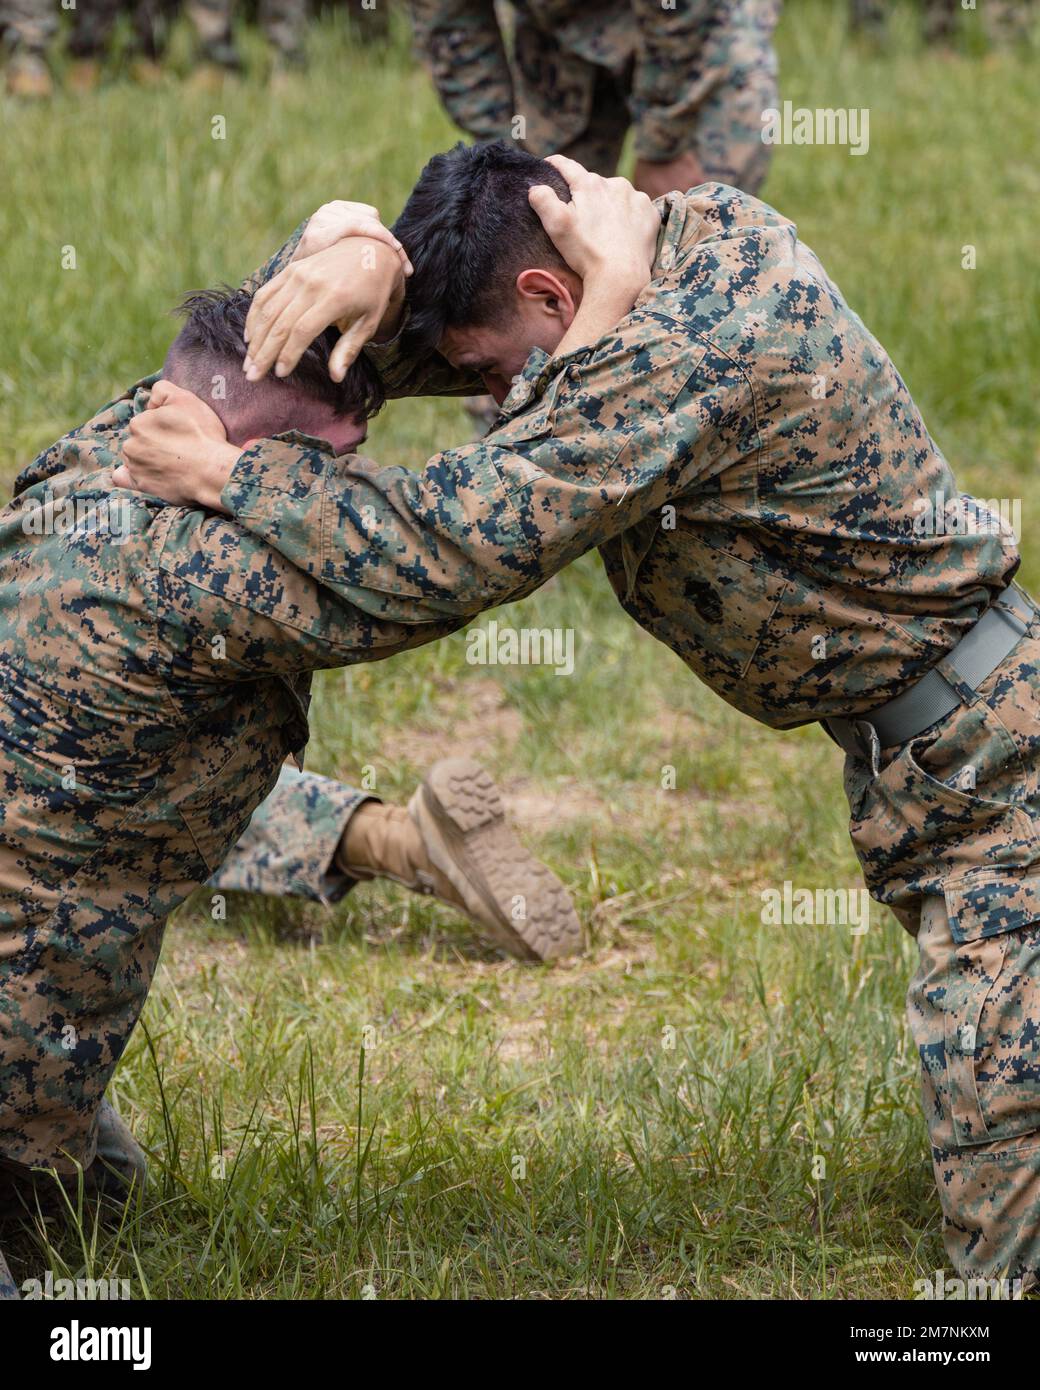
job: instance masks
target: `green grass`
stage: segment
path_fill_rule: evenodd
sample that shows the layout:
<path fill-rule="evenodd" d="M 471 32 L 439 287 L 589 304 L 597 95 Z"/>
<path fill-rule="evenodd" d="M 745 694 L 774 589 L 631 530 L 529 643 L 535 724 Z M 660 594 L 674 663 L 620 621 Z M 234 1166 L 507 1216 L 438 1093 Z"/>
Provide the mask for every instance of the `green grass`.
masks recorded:
<path fill-rule="evenodd" d="M 430 761 L 449 747 L 481 756 L 510 793 L 524 834 L 572 885 L 588 935 L 587 953 L 552 970 L 498 960 L 445 909 L 388 887 L 364 887 L 335 910 L 245 898 L 216 926 L 196 901 L 171 924 L 151 1001 L 114 1082 L 113 1097 L 155 1158 L 144 1209 L 121 1228 L 24 1237 L 8 1248 L 17 1275 L 122 1276 L 153 1297 L 909 1297 L 913 1281 L 944 1265 L 913 1056 L 901 1014 L 913 945 L 880 910 L 862 938 L 839 928 L 762 926 L 759 889 L 789 879 L 803 885 L 857 885 L 835 750 L 816 728 L 780 738 L 731 712 L 623 615 L 592 556 L 508 615 L 513 624 L 576 628 L 576 674 L 468 667 L 462 635 L 414 655 L 318 680 L 310 767 L 348 780 L 371 763 L 384 796 L 405 797 Z M 116 79 L 94 98 L 4 111 L 9 197 L 0 204 L 5 320 L 0 356 L 5 425 L 0 472 L 9 479 L 24 460 L 161 359 L 171 330 L 164 311 L 185 289 L 243 275 L 324 199 L 355 195 L 394 215 L 426 155 L 455 138 L 401 37 L 385 56 L 359 50 L 329 26 L 315 37 L 310 75 L 272 95 L 253 46 L 254 75 L 215 98 L 172 82 L 153 94 Z M 1035 261 L 1035 49 L 984 47 L 968 36 L 962 51 L 922 49 L 900 15 L 886 43 L 845 39 L 840 6 L 793 2 L 780 32 L 784 94 L 797 104 L 870 106 L 871 152 L 782 147 L 764 194 L 792 217 L 902 369 L 962 484 L 987 496 L 1025 496 L 1024 579 L 1037 583 L 1040 527 L 1028 501 L 1038 439 L 1040 332 L 1029 268 Z M 371 454 L 412 464 L 467 433 L 457 404 L 420 401 L 389 409 L 372 429 Z M 961 270 L 961 246 L 977 246 L 978 269 Z M 226 117 L 227 140 L 211 140 L 213 116 Z M 72 245 L 78 268 L 61 269 L 62 247 Z M 662 789 L 663 767 L 676 768 L 675 790 Z"/>

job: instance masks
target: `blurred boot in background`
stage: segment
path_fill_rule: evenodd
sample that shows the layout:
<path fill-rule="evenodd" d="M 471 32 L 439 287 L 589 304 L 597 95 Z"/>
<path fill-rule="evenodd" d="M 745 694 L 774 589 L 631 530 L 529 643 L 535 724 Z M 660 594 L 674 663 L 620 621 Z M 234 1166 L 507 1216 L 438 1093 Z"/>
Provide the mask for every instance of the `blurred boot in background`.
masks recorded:
<path fill-rule="evenodd" d="M 55 0 L 0 0 L 0 28 L 8 58 L 6 68 L 6 88 L 11 95 L 27 99 L 46 98 L 52 94 L 53 84 L 47 60 L 47 51 L 56 33 L 58 9 Z"/>

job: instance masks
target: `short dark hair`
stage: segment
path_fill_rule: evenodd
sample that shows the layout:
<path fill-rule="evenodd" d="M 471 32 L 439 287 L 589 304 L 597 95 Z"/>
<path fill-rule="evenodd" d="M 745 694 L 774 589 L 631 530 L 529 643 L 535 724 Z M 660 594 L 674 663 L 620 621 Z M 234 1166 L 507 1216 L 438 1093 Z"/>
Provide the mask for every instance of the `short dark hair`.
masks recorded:
<path fill-rule="evenodd" d="M 243 409 L 258 401 L 267 390 L 292 388 L 332 406 L 337 415 L 356 415 L 368 418 L 377 412 L 386 398 L 376 369 L 362 353 L 349 368 L 342 383 L 334 382 L 329 373 L 329 359 L 339 333 L 328 329 L 306 349 L 295 369 L 285 377 L 276 377 L 273 372 L 254 384 L 237 368 L 246 355 L 244 329 L 253 295 L 227 285 L 188 294 L 176 310 L 186 321 L 168 351 L 166 369 L 180 384 L 208 401 L 215 362 L 235 365 L 236 370 L 228 375 L 226 387 L 229 409 Z"/>
<path fill-rule="evenodd" d="M 563 201 L 571 201 L 567 183 L 553 166 L 503 141 L 469 146 L 460 143 L 451 150 L 433 157 L 426 165 L 393 229 L 406 249 L 415 271 L 407 283 L 408 324 L 405 335 L 408 349 L 424 351 L 436 347 L 446 328 L 484 325 L 500 315 L 518 273 L 532 266 L 566 266 L 528 201 L 528 190 L 539 183 L 551 186 Z"/>

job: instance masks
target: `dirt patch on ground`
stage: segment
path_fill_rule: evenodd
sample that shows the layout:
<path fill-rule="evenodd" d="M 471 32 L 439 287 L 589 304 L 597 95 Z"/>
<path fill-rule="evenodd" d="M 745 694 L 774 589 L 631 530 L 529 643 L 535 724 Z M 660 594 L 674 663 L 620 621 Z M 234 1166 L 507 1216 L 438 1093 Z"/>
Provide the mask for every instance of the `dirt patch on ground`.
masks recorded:
<path fill-rule="evenodd" d="M 413 724 L 397 729 L 393 735 L 394 756 L 406 760 L 422 772 L 438 759 L 447 756 L 468 756 L 484 762 L 490 747 L 498 756 L 512 751 L 524 728 L 523 715 L 507 703 L 503 689 L 492 678 L 465 682 L 452 689 L 452 695 L 460 704 L 449 725 L 424 727 Z"/>

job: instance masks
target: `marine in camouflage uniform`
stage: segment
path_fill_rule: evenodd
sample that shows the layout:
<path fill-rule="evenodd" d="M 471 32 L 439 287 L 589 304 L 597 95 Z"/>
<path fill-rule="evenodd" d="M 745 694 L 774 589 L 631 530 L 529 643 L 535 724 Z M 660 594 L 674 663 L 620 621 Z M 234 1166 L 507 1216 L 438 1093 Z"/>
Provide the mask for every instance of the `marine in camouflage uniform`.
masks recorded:
<path fill-rule="evenodd" d="M 214 65 L 235 70 L 242 65 L 232 34 L 236 0 L 186 0 L 186 9 L 198 37 L 204 58 Z M 257 19 L 280 63 L 291 66 L 299 65 L 303 60 L 303 42 L 308 19 L 307 0 L 258 0 L 255 9 Z"/>
<path fill-rule="evenodd" d="M 57 31 L 58 10 L 56 0 L 0 0 L 0 32 L 8 56 L 6 76 L 7 89 L 13 95 L 32 97 L 48 96 L 52 90 L 52 82 L 47 62 L 47 53 Z"/>
<path fill-rule="evenodd" d="M 154 81 L 159 75 L 158 65 L 164 52 L 170 26 L 179 7 L 179 0 L 141 0 L 131 7 L 120 0 L 77 0 L 69 44 L 69 53 L 73 60 L 68 77 L 69 87 L 80 92 L 91 91 L 100 79 L 102 63 L 107 54 L 120 12 L 129 11 L 133 22 L 134 74 L 140 81 Z"/>
<path fill-rule="evenodd" d="M 962 495 L 896 369 L 786 218 L 734 188 L 710 185 L 659 200 L 662 224 L 651 284 L 619 327 L 594 345 L 554 359 L 535 346 L 502 406 L 501 422 L 486 439 L 438 454 L 417 474 L 267 441 L 242 452 L 223 491 L 223 504 L 246 530 L 298 566 L 323 556 L 315 581 L 350 600 L 376 624 L 439 622 L 524 597 L 589 548 L 597 547 L 620 604 L 726 701 L 773 729 L 827 719 L 865 719 L 935 668 L 961 701 L 923 733 L 890 747 L 865 739 L 845 759 L 852 837 L 871 893 L 918 936 L 921 963 L 908 994 L 949 1256 L 964 1277 L 1036 1279 L 1040 1268 L 1040 658 L 1040 621 L 1034 603 L 1011 585 L 1020 560 L 1013 537 L 984 504 Z M 369 351 L 391 395 L 471 392 L 481 380 L 434 354 L 411 356 L 401 340 Z M 949 655 L 994 604 L 1005 605 L 1013 648 L 975 687 Z M 948 527 L 920 524 L 945 499 L 957 499 L 963 521 Z M 404 212 L 395 229 L 416 262 Z"/>
<path fill-rule="evenodd" d="M 664 163 L 689 150 L 696 153 L 707 177 L 755 191 L 766 175 L 770 150 L 761 140 L 761 110 L 777 105 L 777 64 L 771 41 L 779 11 L 779 0 L 681 0 L 667 9 L 657 0 L 610 0 L 599 6 L 578 0 L 514 0 L 515 30 L 511 62 L 493 0 L 413 0 L 412 13 L 417 39 L 445 108 L 459 126 L 477 140 L 517 139 L 535 155 L 561 153 L 604 175 L 614 173 L 628 128 L 633 125 L 636 158 Z"/>
<path fill-rule="evenodd" d="M 372 621 L 233 523 L 200 511 L 165 507 L 158 498 L 112 490 L 131 418 L 147 408 L 154 379 L 149 377 L 45 452 L 18 478 L 16 500 L 0 513 L 0 785 L 0 1213 L 15 1210 L 10 1193 L 37 1187 L 29 1169 L 38 1164 L 71 1180 L 82 1165 L 88 1190 L 102 1195 L 143 1177 L 143 1155 L 102 1097 L 150 987 L 167 916 L 188 893 L 214 875 L 248 825 L 250 868 L 223 875 L 223 886 L 266 887 L 265 872 L 284 887 L 287 863 L 295 858 L 302 889 L 320 867 L 331 898 L 362 877 L 388 876 L 457 904 L 515 953 L 548 956 L 574 947 L 577 921 L 562 885 L 524 851 L 504 823 L 496 788 L 487 773 L 469 759 L 444 759 L 430 772 L 406 811 L 306 777 L 282 776 L 277 807 L 298 809 L 288 835 L 299 838 L 305 821 L 333 862 L 310 864 L 284 844 L 265 859 L 257 839 L 279 840 L 270 818 L 249 819 L 276 783 L 287 755 L 299 759 L 306 741 L 310 671 L 380 658 L 455 630 L 453 617 L 417 627 Z"/>
<path fill-rule="evenodd" d="M 203 60 L 217 68 L 237 71 L 242 64 L 233 36 L 234 0 L 185 0 L 185 11 L 195 32 Z"/>

